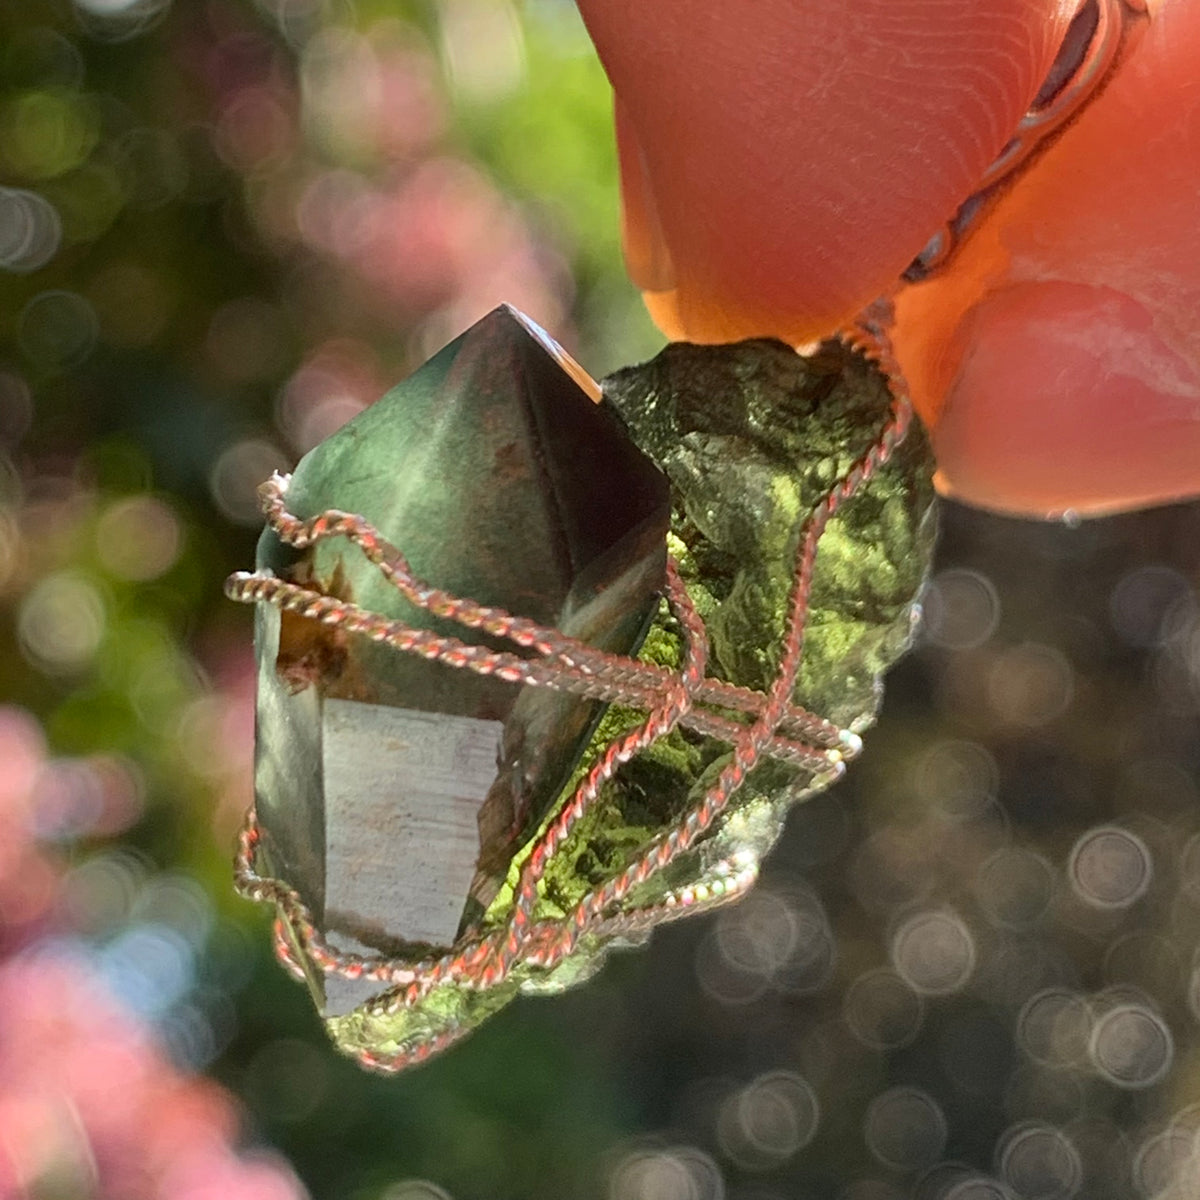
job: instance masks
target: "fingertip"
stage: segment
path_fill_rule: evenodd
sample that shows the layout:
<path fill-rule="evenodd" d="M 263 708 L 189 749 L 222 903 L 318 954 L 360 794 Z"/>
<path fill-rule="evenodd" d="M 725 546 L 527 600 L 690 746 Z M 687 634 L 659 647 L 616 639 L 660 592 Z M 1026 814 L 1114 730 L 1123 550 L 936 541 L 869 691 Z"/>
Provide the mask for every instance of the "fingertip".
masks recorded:
<path fill-rule="evenodd" d="M 968 502 L 1008 513 L 1045 517 L 1072 510 L 1081 515 L 1097 515 L 1200 496 L 1200 378 L 1195 367 L 1162 339 L 1145 307 L 1113 289 L 1058 281 L 1020 284 L 992 293 L 973 310 L 956 340 L 968 348 L 957 363 L 933 435 L 943 491 Z"/>
<path fill-rule="evenodd" d="M 614 122 L 621 181 L 621 227 L 622 249 L 628 275 L 636 288 L 649 293 L 671 292 L 676 286 L 675 270 L 666 236 L 659 215 L 645 155 L 633 123 L 620 98 L 614 99 Z"/>
<path fill-rule="evenodd" d="M 893 284 L 932 233 L 971 191 L 1035 95 L 1071 17 L 1065 0 L 994 0 L 980 7 L 955 0 L 763 0 L 753 4 L 714 4 L 706 0 L 580 0 L 580 8 L 616 93 L 625 204 L 625 248 L 631 274 L 643 290 L 656 295 L 651 311 L 669 311 L 690 340 L 709 342 L 772 335 L 796 344 L 827 335 Z"/>

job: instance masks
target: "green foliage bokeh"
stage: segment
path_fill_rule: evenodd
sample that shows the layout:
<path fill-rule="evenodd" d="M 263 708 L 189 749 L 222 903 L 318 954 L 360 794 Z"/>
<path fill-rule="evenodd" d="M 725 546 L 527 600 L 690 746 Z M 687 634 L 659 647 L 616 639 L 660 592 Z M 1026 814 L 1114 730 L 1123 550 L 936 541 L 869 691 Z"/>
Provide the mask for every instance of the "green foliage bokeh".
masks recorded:
<path fill-rule="evenodd" d="M 341 387 L 360 408 L 485 309 L 508 298 L 506 274 L 544 311 L 532 311 L 597 374 L 654 349 L 655 336 L 621 270 L 609 91 L 572 5 L 557 0 L 464 2 L 72 4 L 64 0 L 25 0 L 0 9 L 0 518 L 0 698 L 35 715 L 59 760 L 113 759 L 129 779 L 130 811 L 113 829 L 83 828 L 60 840 L 70 882 L 89 864 L 135 864 L 137 879 L 186 877 L 202 884 L 212 925 L 182 1004 L 201 1014 L 204 1037 L 173 1039 L 170 1011 L 157 1022 L 165 1045 L 187 1068 L 208 1071 L 244 1101 L 247 1139 L 283 1150 L 315 1196 L 373 1200 L 409 1176 L 434 1179 L 454 1196 L 561 1196 L 578 1190 L 580 1168 L 618 1137 L 624 1116 L 593 1049 L 557 1021 L 544 1028 L 520 1019 L 482 1035 L 469 1053 L 402 1080 L 373 1079 L 332 1053 L 303 992 L 273 964 L 267 914 L 233 897 L 229 869 L 238 811 L 250 801 L 250 614 L 222 599 L 224 575 L 253 561 L 253 476 L 288 467 L 314 437 L 303 425 Z M 371 202 L 379 238 L 409 213 L 421 232 L 378 268 L 334 244 L 361 236 L 351 212 Z M 102 920 L 94 903 L 74 931 L 101 954 L 132 918 Z M 301 212 L 326 187 L 328 237 L 303 231 Z"/>

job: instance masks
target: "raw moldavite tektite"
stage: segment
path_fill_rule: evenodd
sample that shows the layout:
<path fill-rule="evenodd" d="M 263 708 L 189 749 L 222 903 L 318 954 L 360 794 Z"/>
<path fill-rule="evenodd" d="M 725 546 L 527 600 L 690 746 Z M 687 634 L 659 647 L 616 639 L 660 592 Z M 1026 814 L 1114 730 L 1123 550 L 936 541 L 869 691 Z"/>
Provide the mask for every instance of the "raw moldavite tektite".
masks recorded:
<path fill-rule="evenodd" d="M 260 604 L 257 608 L 258 694 L 256 788 L 261 841 L 257 869 L 295 888 L 331 944 L 341 950 L 395 954 L 420 946 L 447 946 L 492 901 L 513 855 L 561 793 L 601 709 L 597 702 L 484 677 L 409 655 Z M 629 654 L 644 634 L 663 583 L 669 500 L 666 479 L 627 437 L 592 381 L 538 328 L 510 307 L 489 314 L 371 407 L 305 456 L 292 475 L 286 506 L 302 520 L 334 508 L 361 514 L 406 556 L 415 574 L 442 589 L 561 629 L 605 650 Z M 336 537 L 298 554 L 266 529 L 259 544 L 258 567 L 412 625 L 471 640 L 487 640 L 409 604 L 345 537 Z M 379 988 L 310 972 L 311 983 L 326 1016 L 345 1012 Z"/>
<path fill-rule="evenodd" d="M 710 673 L 765 692 L 775 673 L 800 527 L 805 517 L 876 440 L 892 399 L 882 375 L 860 355 L 836 341 L 803 358 L 780 342 L 763 339 L 722 346 L 670 345 L 647 364 L 619 371 L 603 381 L 604 392 L 638 443 L 671 480 L 673 548 L 713 646 Z M 843 727 L 859 731 L 873 720 L 882 696 L 882 674 L 902 654 L 910 639 L 912 606 L 929 566 L 934 534 L 931 451 L 924 430 L 916 422 L 890 460 L 838 512 L 822 536 L 810 593 L 804 655 L 795 701 Z"/>

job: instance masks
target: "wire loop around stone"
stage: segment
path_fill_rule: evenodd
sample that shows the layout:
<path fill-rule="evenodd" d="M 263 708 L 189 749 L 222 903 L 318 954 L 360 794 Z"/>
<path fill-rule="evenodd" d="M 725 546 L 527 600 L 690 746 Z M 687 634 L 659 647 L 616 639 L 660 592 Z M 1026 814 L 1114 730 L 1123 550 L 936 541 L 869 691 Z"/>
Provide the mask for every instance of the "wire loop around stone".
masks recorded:
<path fill-rule="evenodd" d="M 724 859 L 706 879 L 673 892 L 651 908 L 620 908 L 636 887 L 699 842 L 729 805 L 745 778 L 765 756 L 806 769 L 814 792 L 836 779 L 862 744 L 857 736 L 792 703 L 802 657 L 812 575 L 821 534 L 836 511 L 890 456 L 912 422 L 911 404 L 887 336 L 891 308 L 882 303 L 867 310 L 842 339 L 874 361 L 889 382 L 893 404 L 873 443 L 812 509 L 800 531 L 780 657 L 774 683 L 766 694 L 707 677 L 708 636 L 673 560 L 668 558 L 665 598 L 683 634 L 683 665 L 677 672 L 603 651 L 525 618 L 439 590 L 414 575 L 402 553 L 361 516 L 331 509 L 305 521 L 286 510 L 287 476 L 276 475 L 259 489 L 268 524 L 283 542 L 299 549 L 330 537 L 347 537 L 409 602 L 426 611 L 512 642 L 532 656 L 491 649 L 407 625 L 265 572 L 235 573 L 226 584 L 227 595 L 240 602 L 273 604 L 296 615 L 467 671 L 625 705 L 647 713 L 641 722 L 608 745 L 538 836 L 524 859 L 505 926 L 485 934 L 470 932 L 444 956 L 413 960 L 343 952 L 330 946 L 298 894 L 284 883 L 258 874 L 255 861 L 260 834 L 252 807 L 239 842 L 236 883 L 244 896 L 277 905 L 276 951 L 291 973 L 304 977 L 303 956 L 328 975 L 379 982 L 385 989 L 365 1006 L 375 1013 L 410 1007 L 438 986 L 486 989 L 500 984 L 519 962 L 549 970 L 569 955 L 583 936 L 634 935 L 679 916 L 726 902 L 745 892 L 758 875 L 754 855 Z M 561 920 L 535 920 L 538 886 L 548 863 L 620 765 L 680 724 L 731 744 L 733 754 L 704 798 L 676 824 L 651 840 L 620 873 L 589 893 Z M 467 1031 L 453 1027 L 391 1054 L 358 1053 L 363 1065 L 390 1072 L 426 1059 Z"/>

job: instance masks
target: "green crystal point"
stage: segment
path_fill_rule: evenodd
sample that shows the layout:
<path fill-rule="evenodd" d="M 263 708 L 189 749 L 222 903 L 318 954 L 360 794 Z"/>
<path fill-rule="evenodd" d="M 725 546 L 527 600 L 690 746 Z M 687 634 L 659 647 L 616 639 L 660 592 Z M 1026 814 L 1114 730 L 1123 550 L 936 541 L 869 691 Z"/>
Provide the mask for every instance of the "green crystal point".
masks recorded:
<path fill-rule="evenodd" d="M 330 942 L 341 950 L 403 955 L 417 946 L 446 947 L 491 902 L 517 849 L 557 799 L 604 706 L 595 701 L 471 674 L 259 604 L 256 638 L 259 659 L 256 776 L 260 871 L 295 889 Z M 662 589 L 669 501 L 666 479 L 632 443 L 590 379 L 539 329 L 515 310 L 503 306 L 484 318 L 397 387 L 300 460 L 287 490 L 287 508 L 303 520 L 333 508 L 359 514 L 404 554 L 416 575 L 443 590 L 558 628 L 601 649 L 628 655 L 641 640 Z M 484 637 L 409 603 L 346 536 L 330 537 L 300 552 L 284 544 L 268 526 L 259 543 L 258 568 L 414 627 L 512 651 L 512 643 Z M 346 1011 L 379 988 L 311 973 L 324 1012 Z"/>
<path fill-rule="evenodd" d="M 670 345 L 651 362 L 618 372 L 604 381 L 604 393 L 638 444 L 670 478 L 673 510 L 669 544 L 711 637 L 710 673 L 759 690 L 769 689 L 778 660 L 798 541 L 805 517 L 877 439 L 892 405 L 885 379 L 864 358 L 833 342 L 804 358 L 777 341 L 758 340 L 725 346 Z M 931 558 L 934 536 L 933 461 L 925 432 L 914 423 L 904 443 L 832 518 L 821 540 L 813 577 L 803 665 L 794 696 L 797 703 L 847 728 L 860 731 L 873 721 L 882 696 L 881 676 L 910 644 L 916 600 Z M 539 886 L 535 920 L 559 920 L 698 804 L 731 756 L 726 743 L 679 727 L 620 768 L 551 859 Z M 335 1039 L 346 1051 L 396 1054 L 449 1029 L 467 1030 L 518 994 L 558 991 L 592 975 L 616 940 L 585 935 L 570 957 L 548 972 L 520 962 L 501 986 L 484 992 L 442 985 L 409 1009 L 384 997 L 328 1024 Z M 697 885 L 718 896 L 728 882 L 730 861 L 757 862 L 774 845 L 792 803 L 825 787 L 827 778 L 769 759 L 751 773 L 707 838 L 652 877 L 626 899 L 623 910 L 660 905 L 674 892 Z M 680 631 L 664 605 L 639 652 L 642 660 L 677 669 L 683 656 Z M 642 714 L 612 705 L 598 726 L 564 796 L 611 740 L 640 722 Z M 516 855 L 506 884 L 485 915 L 485 927 L 501 928 L 509 918 L 523 854 Z"/>

